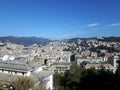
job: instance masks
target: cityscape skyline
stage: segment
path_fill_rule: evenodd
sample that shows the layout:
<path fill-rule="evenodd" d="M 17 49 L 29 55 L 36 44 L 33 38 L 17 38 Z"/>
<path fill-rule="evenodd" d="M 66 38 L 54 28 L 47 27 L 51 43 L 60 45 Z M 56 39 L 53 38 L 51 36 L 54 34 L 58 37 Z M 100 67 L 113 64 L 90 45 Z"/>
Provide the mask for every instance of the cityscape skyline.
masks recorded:
<path fill-rule="evenodd" d="M 120 14 L 119 9 L 120 11 L 120 5 L 119 7 L 120 1 L 118 0 L 43 0 L 28 0 L 19 0 L 21 1 L 15 0 L 1 0 L 0 3 L 0 13 L 1 11 L 0 18 L 0 36 L 17 36 L 21 37 L 24 36 L 26 37 L 33 36 L 46 38 L 54 40 L 55 39 L 65 39 L 77 37 L 87 37 L 106 36 L 119 36 L 120 30 Z"/>

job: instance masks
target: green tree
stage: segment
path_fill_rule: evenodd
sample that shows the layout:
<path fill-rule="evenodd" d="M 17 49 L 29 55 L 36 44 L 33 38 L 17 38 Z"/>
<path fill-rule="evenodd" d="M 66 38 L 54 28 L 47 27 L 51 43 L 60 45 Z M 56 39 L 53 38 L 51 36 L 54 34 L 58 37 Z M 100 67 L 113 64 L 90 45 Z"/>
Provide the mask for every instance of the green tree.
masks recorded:
<path fill-rule="evenodd" d="M 70 68 L 70 70 L 65 72 L 63 75 L 57 73 L 55 81 L 56 85 L 54 86 L 57 87 L 57 90 L 102 90 L 106 89 L 119 90 L 120 88 L 120 81 L 118 81 L 118 79 L 116 75 L 109 71 L 105 71 L 104 69 L 99 70 L 95 70 L 94 68 L 86 70 L 86 69 L 81 68 L 81 67 L 76 65 L 72 65 Z M 57 83 L 56 81 L 57 79 Z"/>
<path fill-rule="evenodd" d="M 117 77 L 113 73 L 109 71 L 105 71 L 104 69 L 100 70 L 99 71 L 94 69 L 89 69 L 91 70 L 84 70 L 86 71 L 82 74 L 84 74 L 82 78 L 81 77 L 81 82 L 79 84 L 81 89 L 84 90 L 89 90 L 87 89 L 94 90 L 106 90 L 104 89 L 118 90 L 120 87 L 119 86 L 119 82 L 117 81 Z"/>
<path fill-rule="evenodd" d="M 77 89 L 79 82 L 80 84 L 80 79 L 79 78 L 83 75 L 81 74 L 83 70 L 84 69 L 79 66 L 75 65 L 71 65 L 70 70 L 65 72 L 64 75 L 63 75 L 56 73 L 55 78 L 54 76 L 55 86 L 58 90 L 76 90 L 76 87 Z"/>

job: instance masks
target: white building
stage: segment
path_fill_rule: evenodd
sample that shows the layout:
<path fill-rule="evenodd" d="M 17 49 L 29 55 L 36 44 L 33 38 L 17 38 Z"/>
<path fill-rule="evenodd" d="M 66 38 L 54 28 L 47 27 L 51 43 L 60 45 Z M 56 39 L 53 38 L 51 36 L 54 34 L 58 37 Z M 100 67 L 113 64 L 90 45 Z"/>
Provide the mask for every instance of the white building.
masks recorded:
<path fill-rule="evenodd" d="M 0 81 L 3 81 L 7 83 L 8 82 L 12 82 L 13 78 L 16 78 L 18 76 L 27 76 L 33 79 L 31 80 L 34 80 L 34 88 L 41 83 L 44 83 L 45 89 L 48 90 L 52 90 L 53 88 L 53 72 L 46 71 L 42 70 L 42 66 L 39 65 L 33 62 L 25 62 L 18 60 L 8 60 L 4 61 L 0 60 Z M 12 77 L 8 79 L 5 79 L 9 77 Z"/>

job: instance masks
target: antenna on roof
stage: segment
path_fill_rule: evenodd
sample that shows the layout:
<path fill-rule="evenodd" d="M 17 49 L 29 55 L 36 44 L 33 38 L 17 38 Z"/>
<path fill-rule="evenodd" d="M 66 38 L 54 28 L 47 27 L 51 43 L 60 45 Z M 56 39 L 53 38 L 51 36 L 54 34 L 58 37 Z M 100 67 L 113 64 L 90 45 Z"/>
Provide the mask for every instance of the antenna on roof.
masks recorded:
<path fill-rule="evenodd" d="M 11 61 L 15 59 L 14 56 L 10 56 L 10 58 L 9 58 Z"/>
<path fill-rule="evenodd" d="M 5 61 L 9 59 L 9 56 L 8 55 L 4 55 L 2 59 L 4 61 Z"/>

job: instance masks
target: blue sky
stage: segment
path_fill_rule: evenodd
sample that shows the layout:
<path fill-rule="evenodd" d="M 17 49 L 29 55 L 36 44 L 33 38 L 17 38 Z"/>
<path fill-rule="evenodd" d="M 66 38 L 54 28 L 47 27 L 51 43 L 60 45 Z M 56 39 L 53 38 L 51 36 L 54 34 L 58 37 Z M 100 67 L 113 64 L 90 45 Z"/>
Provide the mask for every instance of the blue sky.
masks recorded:
<path fill-rule="evenodd" d="M 0 36 L 26 36 L 24 37 L 33 36 L 42 37 L 52 39 L 63 39 L 77 37 L 85 37 L 104 36 L 120 36 L 120 0 L 0 0 Z"/>

